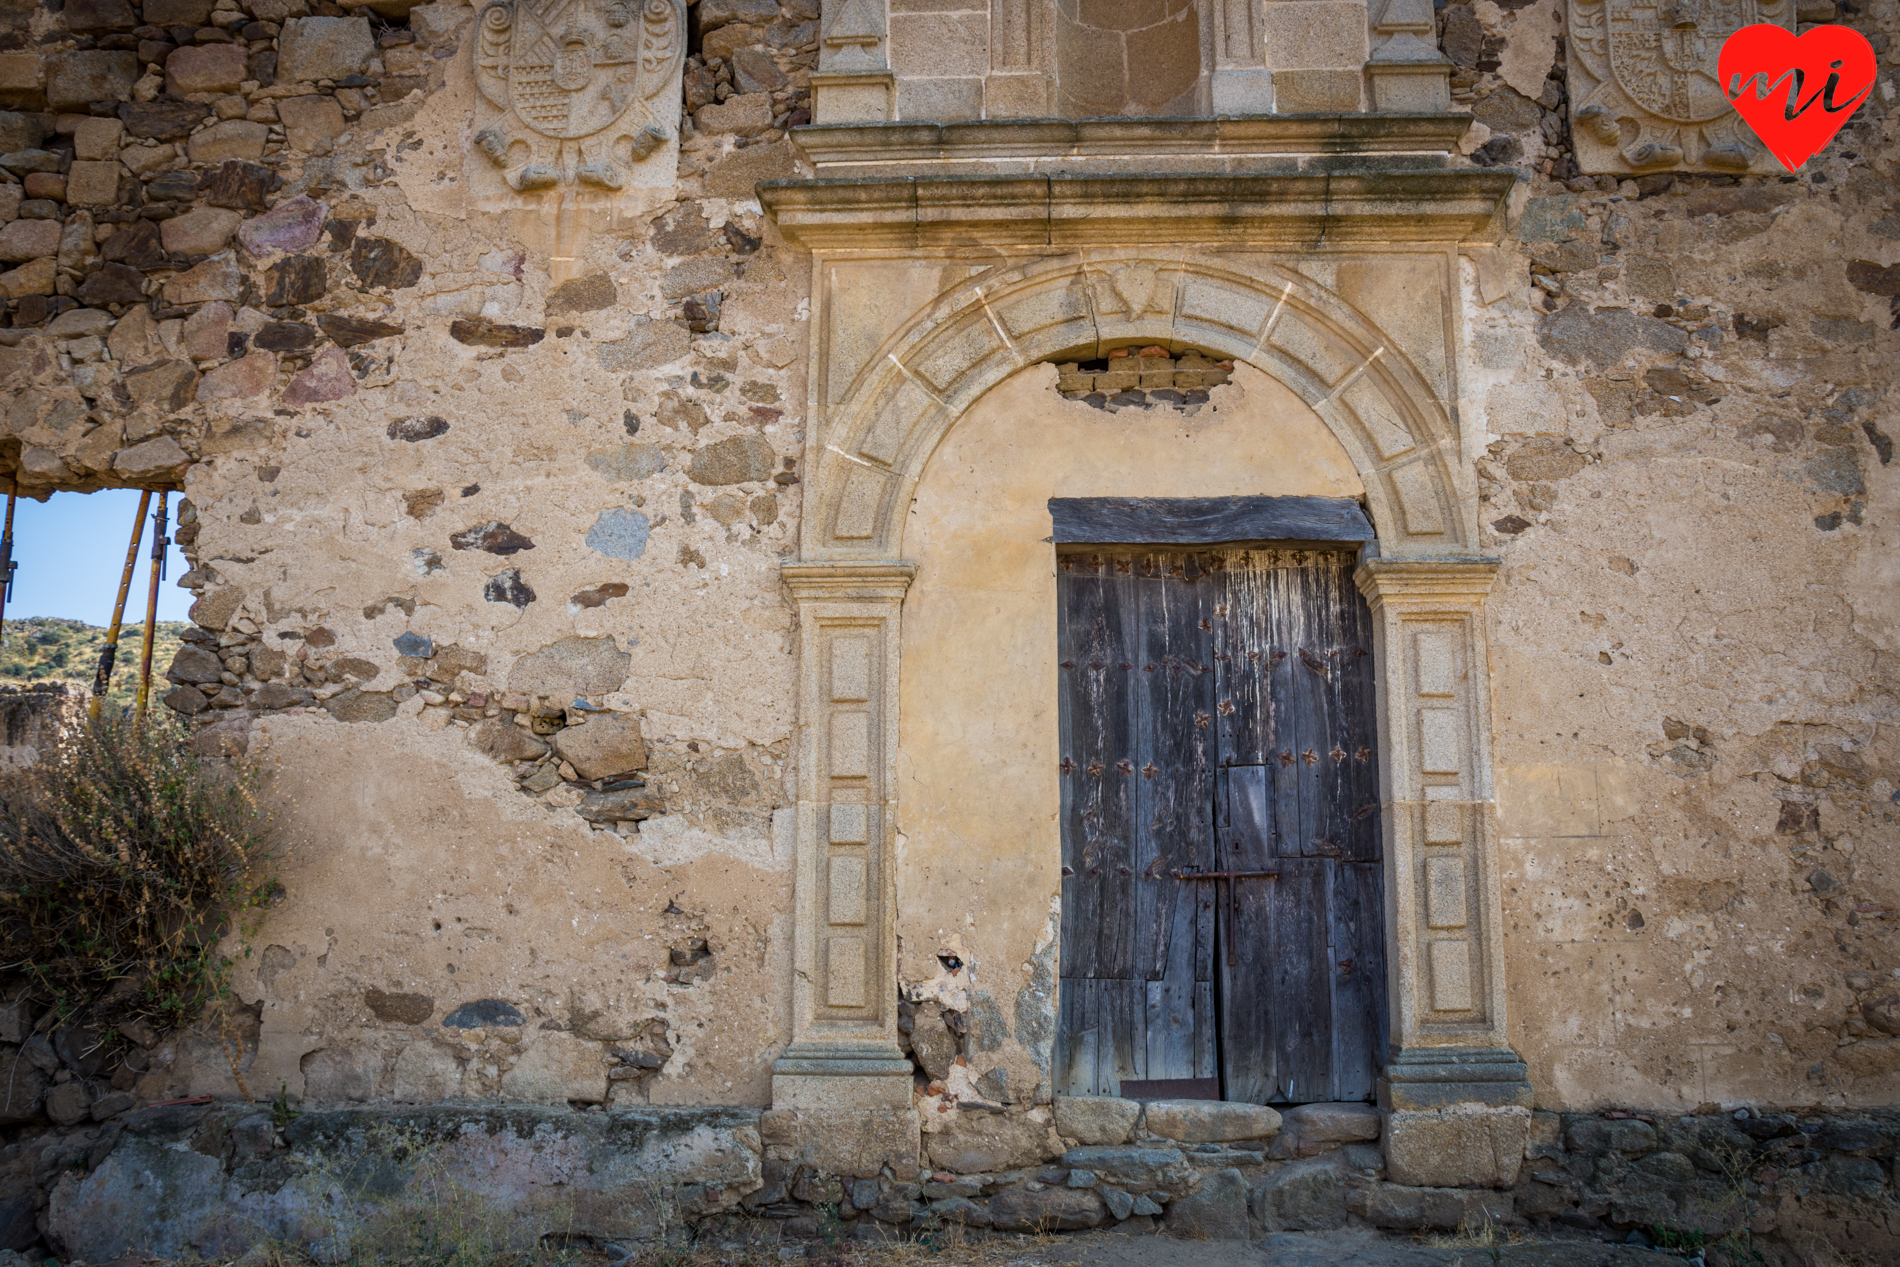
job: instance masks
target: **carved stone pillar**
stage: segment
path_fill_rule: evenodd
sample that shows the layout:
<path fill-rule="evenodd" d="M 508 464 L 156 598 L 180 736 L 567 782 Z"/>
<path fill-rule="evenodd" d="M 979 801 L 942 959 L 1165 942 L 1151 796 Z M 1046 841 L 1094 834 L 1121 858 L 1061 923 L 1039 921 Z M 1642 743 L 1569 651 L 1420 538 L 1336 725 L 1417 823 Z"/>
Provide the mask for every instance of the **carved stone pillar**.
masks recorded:
<path fill-rule="evenodd" d="M 799 611 L 798 784 L 792 1043 L 773 1067 L 773 1103 L 781 1109 L 910 1104 L 912 1065 L 897 1046 L 894 935 L 895 887 L 893 852 L 900 607 L 915 568 L 899 561 L 860 563 L 789 563 L 782 568 L 783 581 Z"/>
<path fill-rule="evenodd" d="M 1491 726 L 1484 601 L 1500 563 L 1486 558 L 1367 559 L 1355 577 L 1373 612 L 1379 671 L 1378 702 L 1388 886 L 1387 933 L 1394 1046 L 1380 1088 L 1380 1105 L 1388 1111 L 1387 1162 L 1397 1182 L 1443 1186 L 1506 1184 L 1516 1176 L 1532 1093 L 1524 1063 L 1509 1046 L 1505 1018 L 1495 798 L 1490 747 Z"/>

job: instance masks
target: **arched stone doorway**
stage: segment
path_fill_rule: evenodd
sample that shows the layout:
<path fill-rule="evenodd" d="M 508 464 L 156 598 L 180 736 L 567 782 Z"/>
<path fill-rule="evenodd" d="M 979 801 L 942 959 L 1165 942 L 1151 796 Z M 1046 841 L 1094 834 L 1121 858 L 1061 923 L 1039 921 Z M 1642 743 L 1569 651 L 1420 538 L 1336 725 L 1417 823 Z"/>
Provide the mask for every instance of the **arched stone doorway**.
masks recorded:
<path fill-rule="evenodd" d="M 1472 1100 L 1497 1104 L 1528 1100 L 1522 1065 L 1507 1046 L 1502 1005 L 1482 601 L 1496 562 L 1476 557 L 1476 480 L 1454 420 L 1460 281 L 1456 242 L 1472 225 L 1461 213 L 1434 217 L 1429 197 L 1376 245 L 1355 244 L 1350 226 L 1335 249 L 1238 247 L 1231 217 L 1192 203 L 1144 207 L 1143 237 L 1195 243 L 1166 250 L 1109 242 L 1047 247 L 1048 182 L 1032 181 L 1043 196 L 1012 213 L 1007 197 L 984 203 L 985 245 L 919 243 L 914 219 L 924 182 L 892 182 L 913 220 L 897 230 L 864 185 L 793 184 L 765 196 L 788 236 L 814 247 L 813 420 L 808 438 L 802 556 L 783 570 L 801 612 L 799 891 L 794 1043 L 775 1068 L 775 1102 L 791 1107 L 909 1103 L 909 1065 L 895 1045 L 899 865 L 895 856 L 905 755 L 900 710 L 903 597 L 918 569 L 905 537 L 920 479 L 952 428 L 998 383 L 1057 354 L 1140 344 L 1198 348 L 1254 367 L 1319 419 L 1360 480 L 1381 548 L 1356 573 L 1375 622 L 1393 1045 L 1385 1103 L 1401 1110 Z M 1033 1019 L 1053 1011 L 1052 984 L 1028 961 L 1010 995 L 992 1000 L 1017 1022 L 1011 1040 L 1027 1052 L 1048 1041 Z M 1015 895 L 1023 910 L 1046 919 L 1047 892 Z M 1095 233 L 1127 230 L 1104 214 Z"/>

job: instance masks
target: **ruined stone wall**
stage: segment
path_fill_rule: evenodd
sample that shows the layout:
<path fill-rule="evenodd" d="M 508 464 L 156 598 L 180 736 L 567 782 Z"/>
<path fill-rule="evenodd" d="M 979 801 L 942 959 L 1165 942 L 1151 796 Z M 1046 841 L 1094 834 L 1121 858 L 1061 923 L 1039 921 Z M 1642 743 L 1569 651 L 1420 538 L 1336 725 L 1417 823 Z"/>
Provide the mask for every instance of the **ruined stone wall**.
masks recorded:
<path fill-rule="evenodd" d="M 770 1063 L 789 1035 L 793 626 L 776 568 L 795 553 L 806 437 L 809 263 L 758 213 L 753 184 L 799 170 L 783 129 L 805 122 L 818 14 L 812 0 L 702 0 L 691 10 L 675 180 L 521 193 L 481 162 L 470 6 L 340 8 L 302 0 L 76 0 L 0 9 L 3 466 L 30 494 L 118 485 L 178 487 L 197 631 L 172 668 L 167 704 L 202 727 L 202 746 L 271 760 L 285 809 L 284 887 L 239 975 L 237 1012 L 141 1055 L 120 1094 L 289 1092 L 320 1100 L 488 1097 L 567 1102 L 765 1104 Z M 1503 556 L 1491 632 L 1513 1035 L 1547 1107 L 1885 1104 L 1900 1057 L 1894 921 L 1893 549 L 1892 380 L 1900 209 L 1892 203 L 1891 74 L 1831 149 L 1800 176 L 1580 175 L 1569 133 L 1562 24 L 1554 0 L 1509 9 L 1482 2 L 1438 11 L 1471 161 L 1523 172 L 1505 242 L 1468 253 L 1460 420 L 1484 480 L 1485 550 Z M 916 873 L 899 902 L 912 1007 L 926 1007 L 956 931 Z M 1046 886 L 975 955 L 1034 985 Z M 995 995 L 1016 1042 L 1010 1096 L 1034 1098 L 1029 1031 Z M 1819 13 L 1867 29 L 1886 57 L 1894 4 Z"/>
<path fill-rule="evenodd" d="M 341 7 L 301 0 L 73 0 L 60 11 L 13 5 L 0 32 L 0 258 L 0 365 L 7 391 L 0 462 L 30 495 L 115 485 L 183 488 L 176 528 L 197 602 L 163 702 L 201 729 L 200 748 L 270 761 L 283 811 L 285 900 L 266 918 L 236 983 L 242 1007 L 127 1060 L 111 1092 L 252 1094 L 279 1088 L 320 1100 L 488 1097 L 547 1102 L 766 1103 L 766 1068 L 788 1033 L 790 641 L 776 565 L 794 551 L 804 419 L 803 263 L 761 220 L 751 186 L 795 169 L 782 128 L 806 121 L 816 0 L 700 0 L 658 123 L 679 116 L 678 176 L 663 179 L 513 193 L 480 160 L 472 8 L 450 4 Z"/>
<path fill-rule="evenodd" d="M 1484 548 L 1505 561 L 1490 603 L 1512 1031 L 1543 1103 L 1572 1109 L 1624 1102 L 1685 1111 L 1704 1104 L 1891 1104 L 1900 1047 L 1896 1032 L 1900 739 L 1892 724 L 1896 601 L 1892 556 L 1900 470 L 1891 464 L 1900 224 L 1895 215 L 1893 3 L 1801 5 L 1800 19 L 1854 25 L 1881 50 L 1881 83 L 1836 141 L 1797 175 L 1580 175 L 1570 139 L 1562 8 L 1551 0 L 1500 7 L 1482 1 L 1438 10 L 1456 101 L 1481 123 L 1464 141 L 1474 161 L 1523 170 L 1513 242 L 1471 260 L 1464 411 L 1482 440 Z"/>

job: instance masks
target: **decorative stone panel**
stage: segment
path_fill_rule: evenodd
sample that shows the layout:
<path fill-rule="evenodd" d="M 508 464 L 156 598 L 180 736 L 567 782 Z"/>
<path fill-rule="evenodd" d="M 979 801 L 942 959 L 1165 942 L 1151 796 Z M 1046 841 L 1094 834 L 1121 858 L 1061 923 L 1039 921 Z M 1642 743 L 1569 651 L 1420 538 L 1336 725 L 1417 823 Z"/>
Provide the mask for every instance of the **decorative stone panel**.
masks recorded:
<path fill-rule="evenodd" d="M 676 176 L 682 96 L 681 77 L 687 40 L 685 0 L 583 0 L 561 11 L 559 23 L 547 24 L 533 6 L 506 0 L 491 0 L 481 10 L 470 40 L 474 79 L 481 98 L 468 164 L 471 189 L 480 205 L 497 209 L 537 204 L 540 196 L 579 192 L 602 202 L 624 190 L 671 187 Z"/>
<path fill-rule="evenodd" d="M 1725 40 L 1743 26 L 1768 23 L 1794 30 L 1795 0 L 1738 0 L 1718 5 L 1659 4 L 1646 0 L 1572 0 L 1567 12 L 1568 82 L 1575 160 L 1584 173 L 1629 174 L 1668 170 L 1764 174 L 1781 170 L 1728 103 L 1717 76 L 1717 57 Z"/>

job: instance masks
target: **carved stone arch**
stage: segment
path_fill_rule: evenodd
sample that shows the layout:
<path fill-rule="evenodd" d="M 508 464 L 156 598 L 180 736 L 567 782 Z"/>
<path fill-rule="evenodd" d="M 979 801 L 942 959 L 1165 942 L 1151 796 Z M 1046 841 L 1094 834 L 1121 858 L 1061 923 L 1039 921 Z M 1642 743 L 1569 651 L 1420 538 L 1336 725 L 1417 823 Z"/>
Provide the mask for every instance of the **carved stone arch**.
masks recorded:
<path fill-rule="evenodd" d="M 1373 320 L 1319 282 L 1285 265 L 1211 253 L 1158 254 L 1132 248 L 1043 256 L 1014 261 L 958 281 L 909 319 L 878 348 L 829 411 L 826 442 L 807 477 L 804 558 L 831 561 L 901 558 L 904 507 L 930 455 L 962 414 L 993 386 L 1028 365 L 1067 353 L 1089 358 L 1134 342 L 1199 348 L 1247 362 L 1285 384 L 1312 407 L 1346 448 L 1360 474 L 1386 556 L 1456 554 L 1472 548 L 1476 520 L 1451 411 L 1423 374 Z"/>

